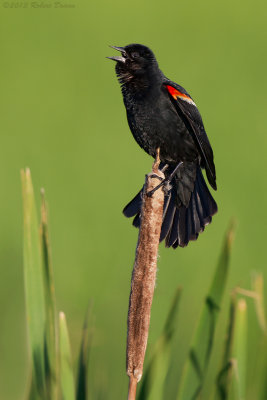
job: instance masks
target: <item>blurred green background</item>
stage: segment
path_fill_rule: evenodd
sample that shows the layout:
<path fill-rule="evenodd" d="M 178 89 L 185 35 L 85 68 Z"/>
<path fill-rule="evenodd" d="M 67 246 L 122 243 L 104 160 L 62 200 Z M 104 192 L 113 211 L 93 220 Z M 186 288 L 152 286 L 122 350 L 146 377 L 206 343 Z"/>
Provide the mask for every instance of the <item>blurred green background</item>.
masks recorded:
<path fill-rule="evenodd" d="M 214 151 L 218 178 L 218 192 L 214 194 L 220 210 L 199 240 L 187 248 L 174 251 L 160 246 L 157 285 L 153 306 L 148 350 L 160 333 L 175 288 L 179 285 L 184 287 L 180 310 L 180 324 L 177 328 L 175 363 L 170 377 L 170 392 L 178 382 L 194 325 L 216 264 L 224 233 L 231 216 L 237 217 L 238 226 L 231 264 L 228 294 L 235 285 L 249 287 L 251 270 L 263 271 L 267 279 L 265 255 L 267 219 L 266 157 L 267 147 L 266 123 L 267 61 L 266 1 L 191 1 L 145 2 L 61 0 L 61 5 L 75 5 L 71 8 L 55 8 L 53 2 L 21 3 L 1 1 L 0 26 L 1 55 L 0 72 L 1 87 L 0 106 L 0 179 L 1 185 L 0 278 L 0 398 L 6 400 L 21 399 L 25 391 L 28 366 L 22 267 L 22 217 L 20 168 L 30 166 L 38 200 L 38 188 L 45 187 L 49 205 L 52 247 L 58 307 L 66 312 L 75 360 L 84 316 L 89 298 L 94 300 L 95 330 L 91 361 L 91 390 L 94 394 L 108 391 L 110 399 L 125 398 L 128 382 L 125 372 L 126 323 L 131 274 L 138 231 L 123 217 L 121 210 L 143 184 L 145 174 L 150 170 L 152 161 L 135 143 L 128 128 L 120 90 L 114 72 L 114 63 L 104 58 L 115 53 L 108 44 L 120 46 L 135 42 L 147 45 L 153 49 L 165 74 L 186 88 L 199 106 Z M 223 340 L 228 308 L 226 299 L 216 338 L 218 342 Z M 210 383 L 221 354 L 214 353 L 212 361 Z M 256 320 L 251 319 L 249 335 L 257 338 Z M 252 348 L 248 354 L 252 371 L 254 361 Z"/>

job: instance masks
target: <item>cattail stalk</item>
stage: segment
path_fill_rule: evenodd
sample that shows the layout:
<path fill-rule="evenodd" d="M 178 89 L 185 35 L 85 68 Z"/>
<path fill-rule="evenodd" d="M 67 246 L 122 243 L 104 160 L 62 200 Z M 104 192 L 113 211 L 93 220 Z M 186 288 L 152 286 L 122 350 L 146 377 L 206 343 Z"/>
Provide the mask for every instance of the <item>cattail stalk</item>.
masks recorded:
<path fill-rule="evenodd" d="M 134 400 L 135 398 L 137 384 L 140 380 L 142 376 L 144 359 L 147 343 L 149 328 L 151 308 L 156 279 L 158 251 L 162 220 L 164 197 L 164 193 L 162 187 L 155 191 L 151 197 L 146 194 L 154 189 L 164 177 L 163 172 L 158 169 L 160 161 L 158 151 L 156 159 L 153 165 L 152 172 L 146 177 L 146 181 L 143 193 L 143 201 L 141 215 L 141 223 L 136 251 L 135 261 L 132 276 L 128 316 L 127 353 L 127 374 L 130 378 L 128 396 L 128 400 Z"/>

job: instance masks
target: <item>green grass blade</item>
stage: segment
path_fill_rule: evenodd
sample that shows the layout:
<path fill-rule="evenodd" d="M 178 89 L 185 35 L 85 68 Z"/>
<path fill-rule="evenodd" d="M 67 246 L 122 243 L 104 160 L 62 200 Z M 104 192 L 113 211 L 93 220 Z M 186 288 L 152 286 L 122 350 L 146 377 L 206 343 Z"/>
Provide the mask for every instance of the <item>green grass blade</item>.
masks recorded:
<path fill-rule="evenodd" d="M 222 367 L 218 375 L 216 385 L 217 390 L 215 394 L 214 400 L 226 400 L 228 399 L 230 383 L 231 383 L 231 378 L 233 374 L 233 370 L 234 364 L 231 358 L 233 345 L 234 331 L 235 320 L 236 310 L 236 299 L 233 295 L 230 307 L 230 313 L 228 330 L 226 338 L 225 347 L 223 358 Z"/>
<path fill-rule="evenodd" d="M 243 289 L 239 287 L 235 289 L 235 295 L 240 294 L 254 300 L 255 308 L 259 323 L 262 332 L 261 339 L 255 345 L 255 351 L 257 355 L 256 361 L 250 379 L 250 383 L 247 394 L 248 398 L 252 398 L 264 400 L 267 398 L 267 393 L 265 390 L 266 385 L 267 357 L 267 345 L 266 322 L 264 306 L 263 285 L 263 278 L 261 274 L 254 274 L 252 281 L 252 291 Z M 235 328 L 237 331 L 239 324 L 234 322 L 237 307 L 233 299 L 231 310 L 231 321 L 224 355 L 223 366 L 218 376 L 217 383 L 217 392 L 214 400 L 225 400 L 229 398 L 229 388 L 232 383 L 231 396 L 235 399 L 239 399 L 240 395 L 238 391 L 238 383 L 240 380 L 238 376 L 239 371 L 238 367 L 240 364 L 233 353 L 233 339 Z M 246 326 L 244 329 L 246 334 Z M 235 324 L 238 327 L 234 328 Z M 235 380 L 232 384 L 233 378 Z"/>
<path fill-rule="evenodd" d="M 60 380 L 61 384 L 62 400 L 75 400 L 75 390 L 73 370 L 71 353 L 69 337 L 67 327 L 65 315 L 63 312 L 60 312 L 59 317 L 59 339 L 60 361 Z"/>
<path fill-rule="evenodd" d="M 36 384 L 33 380 L 33 377 L 31 372 L 27 378 L 26 388 L 25 392 L 25 396 L 23 396 L 23 399 L 28 400 L 43 400 L 43 397 L 38 393 Z"/>
<path fill-rule="evenodd" d="M 56 309 L 55 292 L 51 257 L 50 240 L 49 242 L 48 222 L 47 207 L 44 195 L 44 190 L 42 190 L 41 221 L 40 237 L 41 241 L 42 259 L 44 282 L 44 292 L 46 312 L 45 343 L 46 378 L 47 386 L 47 395 L 50 400 L 57 400 L 59 397 L 59 363 L 58 340 L 58 325 Z"/>
<path fill-rule="evenodd" d="M 210 359 L 213 343 L 216 325 L 227 280 L 229 263 L 234 230 L 233 224 L 232 223 L 226 235 L 226 236 L 219 262 L 208 294 L 203 307 L 200 318 L 193 340 L 190 350 L 189 357 L 185 365 L 182 376 L 181 382 L 178 393 L 177 400 L 193 400 L 200 398 L 207 371 L 208 364 Z"/>
<path fill-rule="evenodd" d="M 266 400 L 267 398 L 267 333 L 267 328 L 264 303 L 263 278 L 262 274 L 257 273 L 253 275 L 252 280 L 252 289 L 255 294 L 254 300 L 255 308 L 261 330 L 261 333 L 257 344 L 255 344 L 255 352 L 257 356 L 250 381 L 252 382 L 250 385 L 247 395 L 248 398 L 253 398 L 261 400 Z"/>
<path fill-rule="evenodd" d="M 45 308 L 41 256 L 38 225 L 36 208 L 30 170 L 28 169 L 21 172 L 23 198 L 24 224 L 24 275 L 26 306 L 26 310 L 29 338 L 30 349 L 32 358 L 32 387 L 31 392 L 36 393 L 36 398 L 45 398 L 45 370 L 44 347 L 45 317 Z"/>
<path fill-rule="evenodd" d="M 267 398 L 267 378 L 266 380 L 267 372 L 267 336 L 264 336 L 259 346 L 259 350 L 258 355 L 259 353 L 259 358 L 257 368 L 259 378 L 258 381 L 258 388 L 257 399 L 262 400 L 266 400 Z"/>
<path fill-rule="evenodd" d="M 153 350 L 151 358 L 142 380 L 141 386 L 138 397 L 138 400 L 159 400 L 163 399 L 164 387 L 166 377 L 170 363 L 171 344 L 177 323 L 178 306 L 182 289 L 178 288 L 175 294 L 163 331 Z"/>
<path fill-rule="evenodd" d="M 90 346 L 92 335 L 89 336 L 89 322 L 91 314 L 91 305 L 87 311 L 84 323 L 81 343 L 80 350 L 78 365 L 78 371 L 76 397 L 79 400 L 88 400 L 88 365 Z"/>
<path fill-rule="evenodd" d="M 247 390 L 247 399 L 267 400 L 267 378 L 266 380 L 267 374 L 267 335 L 262 335 L 257 342 L 253 344 L 254 351 L 257 356 L 254 362 L 253 368 L 251 372 L 251 376 L 249 378 L 249 384 Z M 252 345 L 249 342 L 248 346 Z"/>
<path fill-rule="evenodd" d="M 235 326 L 234 331 L 233 350 L 232 355 L 233 369 L 233 373 L 230 391 L 229 400 L 245 400 L 246 396 L 246 378 L 247 356 L 247 305 L 245 299 L 240 299 L 237 304 L 236 311 Z"/>
<path fill-rule="evenodd" d="M 267 336 L 267 324 L 266 320 L 264 303 L 263 286 L 263 278 L 262 274 L 254 274 L 252 280 L 252 289 L 255 293 L 256 295 L 254 299 L 255 308 L 259 323 L 263 333 Z"/>

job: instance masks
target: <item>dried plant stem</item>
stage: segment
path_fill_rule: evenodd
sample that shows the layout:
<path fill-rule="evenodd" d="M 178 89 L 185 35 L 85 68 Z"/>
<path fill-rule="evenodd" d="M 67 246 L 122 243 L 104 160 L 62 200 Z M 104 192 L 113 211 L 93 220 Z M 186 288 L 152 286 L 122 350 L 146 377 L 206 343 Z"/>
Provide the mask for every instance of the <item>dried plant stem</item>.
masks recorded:
<path fill-rule="evenodd" d="M 130 378 L 128 400 L 135 400 L 136 387 L 142 376 L 144 359 L 147 343 L 150 319 L 150 314 L 156 279 L 158 248 L 161 229 L 164 199 L 164 194 L 162 188 L 158 189 L 151 197 L 145 195 L 159 184 L 159 180 L 164 179 L 164 174 L 158 169 L 160 161 L 158 152 L 157 157 L 153 166 L 152 173 L 147 175 L 143 195 L 141 222 L 132 277 L 128 317 L 127 354 L 127 373 Z"/>
<path fill-rule="evenodd" d="M 129 383 L 128 396 L 128 400 L 135 400 L 136 396 L 137 382 L 137 380 L 132 374 L 129 379 Z"/>

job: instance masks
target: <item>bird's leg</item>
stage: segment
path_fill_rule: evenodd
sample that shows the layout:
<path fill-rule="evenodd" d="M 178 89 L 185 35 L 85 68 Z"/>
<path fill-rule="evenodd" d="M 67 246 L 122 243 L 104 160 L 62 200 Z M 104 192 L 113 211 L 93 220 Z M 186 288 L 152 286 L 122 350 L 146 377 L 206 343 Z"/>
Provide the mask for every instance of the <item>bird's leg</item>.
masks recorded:
<path fill-rule="evenodd" d="M 170 176 L 162 180 L 160 184 L 155 187 L 154 189 L 147 193 L 147 196 L 151 197 L 156 190 L 157 190 L 163 185 L 165 186 L 166 182 L 168 184 L 171 182 L 177 171 L 181 166 L 184 163 L 182 162 L 183 161 L 179 162 L 173 171 Z M 166 165 L 165 165 L 161 171 L 166 170 Z"/>
<path fill-rule="evenodd" d="M 180 161 L 175 168 L 171 174 L 167 179 L 166 177 L 166 181 L 168 181 L 170 183 L 173 178 L 175 175 L 177 171 L 183 164 L 183 163 L 184 162 Z"/>

